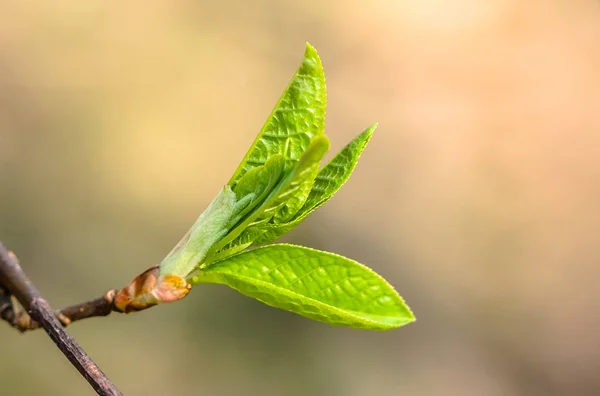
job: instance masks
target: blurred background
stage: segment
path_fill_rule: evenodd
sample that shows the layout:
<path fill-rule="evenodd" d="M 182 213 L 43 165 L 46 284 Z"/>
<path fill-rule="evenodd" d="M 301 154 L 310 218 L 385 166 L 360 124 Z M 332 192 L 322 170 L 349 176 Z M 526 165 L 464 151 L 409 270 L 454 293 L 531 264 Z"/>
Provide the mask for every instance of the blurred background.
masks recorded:
<path fill-rule="evenodd" d="M 17 253 L 26 271 L 55 308 L 99 296 L 109 288 L 122 287 L 145 268 L 159 263 L 232 174 L 301 61 L 306 40 L 319 50 L 327 76 L 329 98 L 327 129 L 334 153 L 375 120 L 380 124 L 353 177 L 334 199 L 286 237 L 285 241 L 328 250 L 365 262 L 393 283 L 417 315 L 417 323 L 383 334 L 332 327 L 262 305 L 220 285 L 196 287 L 184 301 L 128 316 L 116 314 L 75 324 L 70 331 L 125 395 L 336 395 L 583 396 L 600 394 L 600 290 L 597 286 L 600 256 L 600 1 L 591 0 L 472 0 L 222 1 L 154 0 L 144 2 L 10 1 L 0 2 L 0 240 Z M 85 395 L 94 393 L 42 331 L 22 335 L 0 323 L 0 395 Z"/>

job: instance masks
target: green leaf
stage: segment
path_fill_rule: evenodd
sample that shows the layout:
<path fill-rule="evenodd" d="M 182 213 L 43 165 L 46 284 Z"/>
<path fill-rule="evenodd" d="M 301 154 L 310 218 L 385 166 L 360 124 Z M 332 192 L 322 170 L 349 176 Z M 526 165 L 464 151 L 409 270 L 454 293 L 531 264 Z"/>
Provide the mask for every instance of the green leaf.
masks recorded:
<path fill-rule="evenodd" d="M 280 219 L 293 216 L 303 203 L 307 196 L 322 158 L 329 149 L 329 141 L 326 136 L 322 135 L 315 138 L 312 143 L 290 173 L 272 190 L 266 200 L 251 213 L 238 225 L 215 245 L 211 249 L 207 256 L 207 262 L 212 262 L 223 258 L 224 254 L 218 254 L 222 250 L 228 250 L 240 245 L 247 247 L 262 234 L 264 226 L 278 214 Z M 237 250 L 232 250 L 231 253 L 237 253 Z M 305 187 L 309 183 L 309 188 Z"/>
<path fill-rule="evenodd" d="M 411 311 L 394 289 L 384 279 L 368 268 L 350 259 L 334 254 L 292 245 L 278 244 L 255 249 L 234 256 L 209 266 L 191 279 L 192 284 L 207 283 L 216 283 L 228 285 L 246 295 L 274 307 L 284 309 L 327 324 L 370 330 L 387 330 L 399 327 L 415 320 Z"/>
<path fill-rule="evenodd" d="M 285 163 L 282 155 L 272 155 L 264 165 L 254 168 L 245 174 L 237 185 L 234 192 L 228 185 L 219 193 L 186 234 L 162 262 L 160 266 L 161 273 L 186 277 L 197 267 L 201 265 L 211 247 L 221 240 L 245 217 L 267 198 L 270 192 L 280 183 L 283 176 Z M 232 250 L 230 254 L 238 252 Z"/>
<path fill-rule="evenodd" d="M 326 95 L 325 80 L 321 62 L 315 49 L 307 43 L 303 62 L 291 81 L 249 150 L 228 183 L 233 189 L 245 173 L 256 167 L 263 165 L 271 155 L 282 154 L 287 162 L 295 162 L 299 160 L 314 138 L 323 133 L 326 102 Z"/>
<path fill-rule="evenodd" d="M 234 189 L 238 201 L 245 199 L 250 201 L 241 213 L 238 221 L 250 213 L 260 204 L 264 202 L 272 191 L 281 181 L 284 175 L 285 167 L 285 162 L 283 156 L 279 154 L 275 154 L 268 159 L 264 165 L 256 167 L 245 173 Z M 235 224 L 230 225 L 233 228 Z"/>
<path fill-rule="evenodd" d="M 181 240 L 165 258 L 160 265 L 160 272 L 162 276 L 168 274 L 183 277 L 188 276 L 202 261 L 211 247 L 225 236 L 229 230 L 232 219 L 244 208 L 237 200 L 234 192 L 227 186 L 222 189 Z"/>
<path fill-rule="evenodd" d="M 305 217 L 314 210 L 328 201 L 341 187 L 348 180 L 356 166 L 361 155 L 378 124 L 374 124 L 368 128 L 354 139 L 331 160 L 317 175 L 314 185 L 304 206 L 297 217 Z"/>
<path fill-rule="evenodd" d="M 353 140 L 332 159 L 317 175 L 309 195 L 301 209 L 297 212 L 292 220 L 286 223 L 275 224 L 271 224 L 266 227 L 265 231 L 252 245 L 264 244 L 275 240 L 295 227 L 300 223 L 312 212 L 327 202 L 341 187 L 348 180 L 356 166 L 361 155 L 377 126 L 376 124 L 368 128 Z"/>
<path fill-rule="evenodd" d="M 320 162 L 329 149 L 330 145 L 329 139 L 324 135 L 314 138 L 311 144 L 301 158 L 297 163 L 293 172 L 279 190 L 274 194 L 269 204 L 272 207 L 278 207 L 274 213 L 272 219 L 274 223 L 284 223 L 293 217 L 304 204 L 310 193 L 319 169 Z"/>

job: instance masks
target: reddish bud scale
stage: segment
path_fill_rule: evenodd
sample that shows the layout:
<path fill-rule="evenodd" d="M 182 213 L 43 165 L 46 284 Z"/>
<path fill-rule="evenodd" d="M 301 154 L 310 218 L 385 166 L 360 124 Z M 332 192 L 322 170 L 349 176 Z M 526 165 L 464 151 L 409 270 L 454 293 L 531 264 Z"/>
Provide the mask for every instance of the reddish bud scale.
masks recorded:
<path fill-rule="evenodd" d="M 140 311 L 158 304 L 172 302 L 182 299 L 189 293 L 191 286 L 185 279 L 178 276 L 170 275 L 160 275 L 159 267 L 155 266 L 145 271 L 139 275 L 126 287 L 117 292 L 113 304 L 121 312 L 127 313 Z"/>

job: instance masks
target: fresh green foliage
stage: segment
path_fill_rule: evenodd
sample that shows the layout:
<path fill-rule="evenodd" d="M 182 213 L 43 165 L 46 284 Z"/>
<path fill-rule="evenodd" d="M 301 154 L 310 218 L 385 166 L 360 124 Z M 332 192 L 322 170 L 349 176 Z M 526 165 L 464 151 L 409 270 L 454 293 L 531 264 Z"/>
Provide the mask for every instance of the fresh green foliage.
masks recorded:
<path fill-rule="evenodd" d="M 323 134 L 326 102 L 325 80 L 321 62 L 314 48 L 307 44 L 304 60 L 243 160 L 228 183 L 171 253 L 161 262 L 160 275 L 175 275 L 186 278 L 193 284 L 206 283 L 222 283 L 269 305 L 287 310 L 330 324 L 372 330 L 388 330 L 414 321 L 414 316 L 390 284 L 370 269 L 354 261 L 334 254 L 297 246 L 280 244 L 252 249 L 248 248 L 273 241 L 296 226 L 312 212 L 329 200 L 349 178 L 376 127 L 372 125 L 346 146 L 323 168 L 319 169 L 322 158 L 329 149 L 329 139 Z"/>
<path fill-rule="evenodd" d="M 377 125 L 373 125 L 358 136 L 352 141 L 342 150 L 322 169 L 318 173 L 308 196 L 302 207 L 290 221 L 276 224 L 271 224 L 265 227 L 265 232 L 252 244 L 256 245 L 268 243 L 275 240 L 295 227 L 307 217 L 312 212 L 329 200 L 349 178 L 356 165 L 361 154 L 371 137 Z"/>
<path fill-rule="evenodd" d="M 228 183 L 233 189 L 244 174 L 253 168 L 263 165 L 272 155 L 279 154 L 284 156 L 286 162 L 296 162 L 301 158 L 315 136 L 324 134 L 324 123 L 326 104 L 326 92 L 325 79 L 321 62 L 315 49 L 307 44 L 305 55 L 302 64 L 296 73 L 243 160 Z"/>
<path fill-rule="evenodd" d="M 239 201 L 236 202 L 236 196 L 229 187 L 225 187 L 215 198 L 204 212 L 200 216 L 196 222 L 179 243 L 163 261 L 160 266 L 161 273 L 181 276 L 186 277 L 197 265 L 203 261 L 209 248 L 224 237 L 229 230 L 228 225 L 239 207 Z"/>
<path fill-rule="evenodd" d="M 235 256 L 207 268 L 192 279 L 192 283 L 219 283 L 227 285 L 266 304 L 297 313 L 309 318 L 335 325 L 374 330 L 388 330 L 408 323 L 414 320 L 413 315 L 395 291 L 384 279 L 368 268 L 350 259 L 330 253 L 299 246 L 280 244 L 276 244 L 255 249 Z"/>
<path fill-rule="evenodd" d="M 262 205 L 258 206 L 241 224 L 233 228 L 231 232 L 212 248 L 210 252 L 220 252 L 226 245 L 228 250 L 240 245 L 249 246 L 263 231 L 270 221 L 278 222 L 282 219 L 293 216 L 308 196 L 314 180 L 317 174 L 320 161 L 329 148 L 329 140 L 324 136 L 316 137 L 290 173 L 286 175 L 279 185 L 274 188 Z M 244 176 L 239 184 L 244 183 Z M 209 253 L 208 261 L 211 259 L 211 253 Z"/>

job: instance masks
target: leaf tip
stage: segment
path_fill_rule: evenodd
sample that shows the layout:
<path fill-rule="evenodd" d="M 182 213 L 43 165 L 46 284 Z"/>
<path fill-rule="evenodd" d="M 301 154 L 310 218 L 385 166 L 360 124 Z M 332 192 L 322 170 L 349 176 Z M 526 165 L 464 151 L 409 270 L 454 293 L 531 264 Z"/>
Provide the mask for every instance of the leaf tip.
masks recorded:
<path fill-rule="evenodd" d="M 303 67 L 308 67 L 309 70 L 311 70 L 318 75 L 323 75 L 323 68 L 321 60 L 316 50 L 311 44 L 307 42 L 306 45 L 304 57 Z"/>
<path fill-rule="evenodd" d="M 327 152 L 330 148 L 330 142 L 329 138 L 325 135 L 324 134 L 318 136 L 314 138 L 311 144 L 315 146 L 319 146 L 324 153 Z"/>
<path fill-rule="evenodd" d="M 414 314 L 408 305 L 402 299 L 403 305 L 402 303 L 403 307 L 402 320 L 399 321 L 397 327 L 401 327 L 414 322 L 416 321 L 416 318 Z"/>
<path fill-rule="evenodd" d="M 305 56 L 307 57 L 310 55 L 317 55 L 317 52 L 315 48 L 308 42 L 306 42 Z"/>
<path fill-rule="evenodd" d="M 359 152 L 358 155 L 360 155 L 366 146 L 369 142 L 374 132 L 378 125 L 377 122 L 366 129 L 351 142 L 347 146 L 357 148 Z M 358 156 L 357 158 L 356 160 L 358 160 Z"/>
<path fill-rule="evenodd" d="M 374 132 L 377 128 L 378 127 L 378 123 L 376 122 L 367 128 L 362 134 L 368 140 L 370 139 Z"/>

